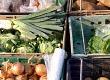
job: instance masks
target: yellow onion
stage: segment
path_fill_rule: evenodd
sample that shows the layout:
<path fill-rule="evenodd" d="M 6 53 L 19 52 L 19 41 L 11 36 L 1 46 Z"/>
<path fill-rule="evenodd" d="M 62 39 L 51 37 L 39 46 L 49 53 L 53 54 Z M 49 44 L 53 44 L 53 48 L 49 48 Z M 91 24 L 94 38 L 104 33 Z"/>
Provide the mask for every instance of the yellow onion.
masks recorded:
<path fill-rule="evenodd" d="M 7 73 L 7 78 L 10 78 L 14 76 L 11 70 L 9 68 L 6 73 Z"/>
<path fill-rule="evenodd" d="M 17 76 L 16 76 L 15 80 L 27 80 L 27 75 L 19 75 Z"/>
<path fill-rule="evenodd" d="M 83 80 L 94 80 L 90 77 L 87 77 Z"/>
<path fill-rule="evenodd" d="M 35 74 L 30 76 L 29 76 L 28 80 L 39 80 L 38 76 Z"/>
<path fill-rule="evenodd" d="M 39 64 L 35 66 L 35 70 L 37 75 L 42 76 L 46 74 L 47 74 L 46 66 L 43 64 Z"/>
<path fill-rule="evenodd" d="M 4 70 L 0 70 L 0 78 L 6 78 L 6 72 Z"/>
<path fill-rule="evenodd" d="M 41 76 L 39 80 L 47 80 L 47 75 L 42 75 L 44 76 Z"/>
<path fill-rule="evenodd" d="M 32 75 L 33 74 L 35 69 L 33 65 L 27 64 L 25 66 L 25 74 L 30 75 Z"/>
<path fill-rule="evenodd" d="M 110 79 L 109 79 L 106 77 L 100 77 L 96 80 L 110 80 Z"/>
<path fill-rule="evenodd" d="M 14 63 L 11 67 L 11 70 L 14 75 L 21 75 L 24 71 L 24 65 L 19 62 Z"/>
<path fill-rule="evenodd" d="M 8 78 L 5 80 L 16 80 L 13 78 Z"/>

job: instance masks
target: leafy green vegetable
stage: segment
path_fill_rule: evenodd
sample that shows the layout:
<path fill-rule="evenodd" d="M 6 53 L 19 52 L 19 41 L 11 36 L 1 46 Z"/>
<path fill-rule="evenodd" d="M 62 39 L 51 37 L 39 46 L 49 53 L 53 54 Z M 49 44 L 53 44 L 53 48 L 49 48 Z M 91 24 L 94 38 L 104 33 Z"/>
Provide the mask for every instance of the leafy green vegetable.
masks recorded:
<path fill-rule="evenodd" d="M 95 36 L 91 38 L 88 43 L 88 49 L 90 52 L 91 53 L 100 53 L 98 54 L 102 53 L 105 53 L 104 47 L 105 48 L 106 41 L 105 41 L 99 37 L 97 36 Z"/>
<path fill-rule="evenodd" d="M 108 53 L 109 55 L 110 51 L 110 40 L 109 38 L 106 42 L 104 49 L 105 53 Z"/>
<path fill-rule="evenodd" d="M 34 53 L 35 51 L 36 50 L 32 47 L 26 44 L 22 45 L 24 44 L 20 45 L 21 46 L 17 48 L 16 52 L 19 53 Z"/>
<path fill-rule="evenodd" d="M 99 28 L 95 28 L 95 35 L 89 40 L 88 45 L 88 49 L 90 53 L 97 53 L 101 54 L 99 53 L 109 54 L 110 52 L 110 29 L 109 31 L 110 26 L 107 24 L 108 25 L 104 25 Z"/>
<path fill-rule="evenodd" d="M 41 52 L 44 53 L 52 53 L 55 48 L 56 48 L 58 43 L 61 41 L 62 37 L 63 27 L 61 26 L 64 26 L 62 19 L 63 20 L 65 16 L 65 13 L 62 11 L 56 11 L 61 8 L 60 7 L 55 5 L 52 6 L 46 9 L 39 12 L 31 13 L 33 14 L 28 15 L 15 19 L 10 20 L 11 25 L 12 27 L 8 29 L 4 29 L 6 30 L 4 32 L 0 31 L 0 33 L 3 33 L 0 36 L 0 52 L 6 52 L 29 53 Z M 15 30 L 14 32 L 12 31 Z"/>
<path fill-rule="evenodd" d="M 55 40 L 51 41 L 44 41 L 40 42 L 40 43 L 38 47 L 39 48 L 39 52 L 43 53 L 47 53 L 48 54 L 53 53 L 54 50 L 57 46 L 58 42 Z"/>
<path fill-rule="evenodd" d="M 58 11 L 57 13 L 57 9 L 60 7 L 56 6 L 53 6 L 45 10 L 39 12 L 33 13 L 29 15 L 27 15 L 23 17 L 17 19 L 11 20 L 13 24 L 14 25 L 12 25 L 14 29 L 19 30 L 21 33 L 21 37 L 23 37 L 29 39 L 34 39 L 36 38 L 36 34 L 37 35 L 41 36 L 47 39 L 49 38 L 49 35 L 53 35 L 52 33 L 55 31 L 62 31 L 63 29 L 64 28 L 60 26 L 64 26 L 62 22 L 62 18 L 64 18 L 65 14 L 63 11 Z"/>

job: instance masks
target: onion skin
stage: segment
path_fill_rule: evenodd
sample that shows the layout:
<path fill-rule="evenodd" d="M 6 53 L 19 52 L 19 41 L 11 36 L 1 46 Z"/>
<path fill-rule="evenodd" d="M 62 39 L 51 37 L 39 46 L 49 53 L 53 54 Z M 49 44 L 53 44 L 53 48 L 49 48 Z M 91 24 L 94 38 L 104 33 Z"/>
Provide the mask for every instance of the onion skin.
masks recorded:
<path fill-rule="evenodd" d="M 28 80 L 39 80 L 38 76 L 35 74 L 30 76 L 29 76 Z"/>
<path fill-rule="evenodd" d="M 13 64 L 11 68 L 12 73 L 15 75 L 21 75 L 24 71 L 24 65 L 19 62 L 17 62 Z"/>
<path fill-rule="evenodd" d="M 35 71 L 38 76 L 42 76 L 46 74 L 47 74 L 46 66 L 43 64 L 39 64 L 35 66 Z"/>
<path fill-rule="evenodd" d="M 13 78 L 8 78 L 5 80 L 16 80 Z"/>
<path fill-rule="evenodd" d="M 110 80 L 106 77 L 100 77 L 96 80 Z"/>
<path fill-rule="evenodd" d="M 6 73 L 8 74 L 6 75 L 8 79 L 9 78 L 10 78 L 14 76 L 11 70 L 9 69 Z"/>
<path fill-rule="evenodd" d="M 28 80 L 27 77 L 27 75 L 20 75 L 16 76 L 16 79 L 14 80 Z"/>
<path fill-rule="evenodd" d="M 30 75 L 32 75 L 33 74 L 35 70 L 34 66 L 30 65 L 31 64 L 26 64 L 25 67 L 25 74 Z"/>
<path fill-rule="evenodd" d="M 6 78 L 7 76 L 6 72 L 4 70 L 0 70 L 0 78 Z"/>
<path fill-rule="evenodd" d="M 41 76 L 39 80 L 47 80 L 47 75 L 42 75 L 44 76 Z"/>
<path fill-rule="evenodd" d="M 90 77 L 87 77 L 83 80 L 94 80 Z"/>

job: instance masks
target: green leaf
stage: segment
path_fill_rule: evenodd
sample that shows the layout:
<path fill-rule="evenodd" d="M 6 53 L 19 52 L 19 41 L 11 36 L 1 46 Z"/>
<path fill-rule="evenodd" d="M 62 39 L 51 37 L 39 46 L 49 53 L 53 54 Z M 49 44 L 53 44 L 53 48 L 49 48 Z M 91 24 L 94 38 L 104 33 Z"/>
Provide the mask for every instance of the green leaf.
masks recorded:
<path fill-rule="evenodd" d="M 18 26 L 16 29 L 20 31 L 21 35 L 22 38 L 29 39 L 35 39 L 36 37 L 36 35 L 30 32 L 27 28 L 28 27 Z"/>
<path fill-rule="evenodd" d="M 27 23 L 27 26 L 30 32 L 34 33 L 36 35 L 43 36 L 43 37 L 48 39 L 49 38 L 48 35 L 41 31 L 37 29 L 32 28 L 32 27 L 36 27 L 31 24 Z"/>
<path fill-rule="evenodd" d="M 105 48 L 106 41 L 105 41 L 99 37 L 97 36 L 95 36 L 91 38 L 88 43 L 88 48 L 91 53 L 105 53 L 104 47 Z"/>
<path fill-rule="evenodd" d="M 57 4 L 55 5 L 61 6 L 65 4 L 66 0 L 55 0 L 53 1 Z"/>
<path fill-rule="evenodd" d="M 32 26 L 30 27 L 34 29 L 34 30 L 38 30 L 43 32 L 47 34 L 52 34 L 52 31 L 41 28 L 37 26 L 32 23 L 28 23 L 24 21 L 22 22 L 24 23 L 28 26 Z"/>
<path fill-rule="evenodd" d="M 55 30 L 62 31 L 63 29 L 63 27 L 61 27 L 58 25 L 44 24 L 46 25 L 38 23 L 32 23 L 35 25 L 42 28 L 46 29 Z"/>

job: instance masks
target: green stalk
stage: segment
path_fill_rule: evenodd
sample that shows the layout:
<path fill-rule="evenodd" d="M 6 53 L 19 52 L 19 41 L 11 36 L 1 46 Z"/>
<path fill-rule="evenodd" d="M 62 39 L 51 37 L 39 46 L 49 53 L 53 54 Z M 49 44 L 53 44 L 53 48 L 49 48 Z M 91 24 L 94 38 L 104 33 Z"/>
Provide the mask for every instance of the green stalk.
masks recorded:
<path fill-rule="evenodd" d="M 60 7 L 53 5 L 52 6 L 39 12 L 36 12 L 32 14 L 24 16 L 25 17 L 17 18 L 18 19 L 30 19 L 41 16 L 42 15 L 46 14 L 53 11 L 58 9 Z"/>

